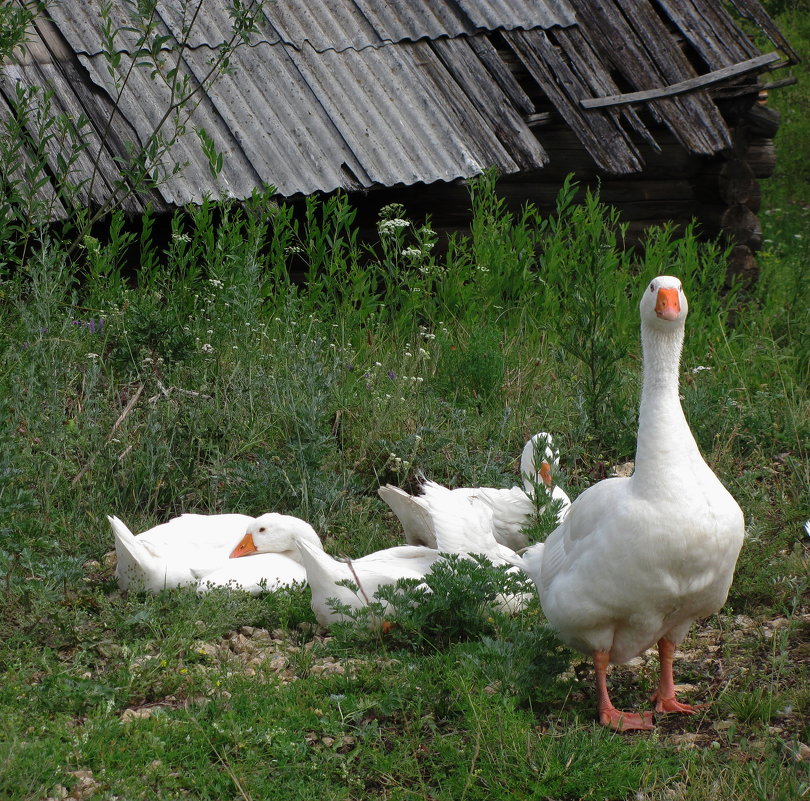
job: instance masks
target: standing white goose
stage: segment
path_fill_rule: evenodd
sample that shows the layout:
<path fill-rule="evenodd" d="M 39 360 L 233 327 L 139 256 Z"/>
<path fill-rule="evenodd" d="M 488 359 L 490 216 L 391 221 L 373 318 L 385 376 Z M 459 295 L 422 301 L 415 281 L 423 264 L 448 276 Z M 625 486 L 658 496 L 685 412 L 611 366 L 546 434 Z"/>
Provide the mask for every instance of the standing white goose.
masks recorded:
<path fill-rule="evenodd" d="M 634 475 L 603 480 L 579 495 L 564 521 L 543 544 L 531 547 L 524 555 L 524 567 L 536 583 L 545 616 L 564 642 L 594 657 L 600 723 L 617 730 L 652 729 L 652 715 L 617 711 L 609 699 L 606 677 L 608 663 L 624 663 L 657 643 L 660 661 L 660 678 L 654 698 L 656 712 L 694 712 L 696 707 L 676 701 L 672 665 L 675 646 L 682 641 L 693 621 L 717 612 L 724 605 L 745 533 L 741 509 L 702 458 L 683 413 L 679 397 L 678 372 L 688 305 L 679 279 L 660 275 L 646 287 L 640 304 L 643 377 Z"/>
<path fill-rule="evenodd" d="M 155 593 L 168 588 L 196 584 L 198 577 L 224 562 L 235 545 L 243 535 L 247 526 L 255 518 L 240 514 L 207 515 L 187 513 L 136 535 L 116 516 L 107 516 L 114 533 L 117 560 L 115 574 L 120 590 L 134 589 Z"/>
<path fill-rule="evenodd" d="M 528 541 L 522 530 L 528 523 L 535 511 L 535 493 L 539 487 L 550 496 L 551 500 L 560 502 L 557 517 L 558 524 L 562 522 L 571 503 L 569 497 L 559 486 L 552 483 L 552 471 L 559 467 L 559 452 L 554 448 L 551 435 L 544 431 L 532 436 L 524 446 L 521 456 L 520 467 L 524 487 L 500 488 L 481 487 L 477 488 L 461 487 L 450 490 L 454 495 L 478 499 L 489 507 L 492 513 L 492 532 L 497 542 L 515 551 L 527 546 Z M 407 543 L 436 548 L 436 537 L 431 525 L 431 516 L 425 512 L 427 506 L 436 509 L 450 500 L 445 487 L 429 480 L 422 480 L 419 495 L 412 495 L 391 484 L 379 487 L 378 493 L 401 521 Z"/>

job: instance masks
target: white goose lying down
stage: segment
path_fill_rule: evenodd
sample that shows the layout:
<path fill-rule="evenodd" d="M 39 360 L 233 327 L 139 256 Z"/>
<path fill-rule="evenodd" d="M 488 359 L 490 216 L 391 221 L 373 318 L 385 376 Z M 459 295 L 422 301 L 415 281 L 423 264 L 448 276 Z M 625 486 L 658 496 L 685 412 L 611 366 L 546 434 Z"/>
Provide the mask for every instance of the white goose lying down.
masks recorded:
<path fill-rule="evenodd" d="M 660 660 L 660 679 L 654 697 L 656 711 L 692 713 L 696 708 L 676 700 L 672 667 L 673 653 L 694 621 L 719 611 L 725 602 L 744 535 L 743 512 L 701 457 L 680 405 L 678 374 L 688 304 L 678 278 L 659 276 L 646 286 L 640 303 L 643 377 L 634 475 L 605 479 L 578 496 L 562 524 L 541 544 L 533 546 L 524 554 L 524 566 L 535 582 L 547 620 L 565 643 L 594 657 L 600 723 L 617 730 L 652 729 L 652 713 L 635 714 L 618 711 L 610 701 L 606 679 L 607 664 L 626 662 L 657 643 Z"/>
<path fill-rule="evenodd" d="M 269 513 L 256 518 L 238 514 L 212 515 L 184 514 L 136 536 L 116 517 L 108 517 L 114 532 L 117 557 L 116 576 L 120 588 L 156 593 L 164 589 L 182 586 L 197 586 L 199 593 L 215 587 L 231 587 L 255 594 L 297 582 L 306 582 L 306 577 L 297 549 L 290 538 L 265 541 L 266 553 L 249 560 L 231 560 L 231 555 L 242 555 L 244 550 L 238 552 L 240 543 L 252 536 L 261 537 L 265 529 L 286 516 Z M 296 518 L 287 518 L 306 527 L 301 536 L 320 542 L 312 528 Z"/>
<path fill-rule="evenodd" d="M 135 536 L 121 520 L 114 516 L 107 516 L 114 533 L 117 562 L 115 574 L 120 590 L 130 589 L 156 593 L 163 589 L 196 584 L 200 573 L 208 572 L 226 561 L 231 551 L 254 518 L 247 515 L 237 514 L 208 515 L 196 514 L 184 514 Z"/>
<path fill-rule="evenodd" d="M 251 521 L 242 537 L 230 553 L 226 562 L 215 570 L 200 576 L 197 592 L 204 592 L 214 587 L 230 587 L 256 594 L 297 583 L 306 584 L 306 573 L 296 544 L 304 540 L 314 548 L 322 549 L 320 538 L 309 524 L 297 517 L 276 513 L 267 513 Z"/>
<path fill-rule="evenodd" d="M 327 626 L 345 617 L 332 611 L 329 600 L 334 598 L 356 610 L 371 601 L 380 586 L 394 583 L 402 578 L 423 578 L 440 556 L 440 551 L 450 553 L 482 553 L 495 564 L 513 564 L 517 570 L 522 564 L 520 557 L 511 550 L 497 543 L 491 534 L 491 510 L 483 504 L 473 504 L 466 498 L 456 495 L 444 506 L 434 525 L 438 535 L 440 550 L 422 546 L 406 545 L 385 549 L 351 560 L 339 561 L 325 553 L 320 540 L 308 524 L 298 519 L 277 515 L 261 534 L 249 533 L 234 551 L 234 556 L 263 553 L 283 541 L 287 548 L 293 541 L 297 544 L 312 594 L 311 605 L 316 618 L 321 625 Z M 523 598 L 507 598 L 502 603 L 510 611 L 527 599 Z M 358 591 L 336 584 L 342 580 L 348 580 L 358 587 Z M 256 556 L 251 556 L 241 561 L 248 562 Z"/>
<path fill-rule="evenodd" d="M 500 488 L 453 488 L 452 494 L 477 499 L 489 506 L 492 512 L 492 527 L 495 540 L 515 551 L 525 547 L 529 542 L 521 530 L 527 525 L 535 511 L 534 495 L 537 487 L 544 489 L 551 499 L 561 501 L 557 515 L 557 524 L 562 522 L 571 503 L 567 494 L 557 485 L 552 485 L 552 470 L 559 468 L 559 452 L 554 448 L 551 434 L 540 432 L 529 439 L 523 448 L 520 465 L 524 487 Z M 433 481 L 422 479 L 419 495 L 411 495 L 398 487 L 388 484 L 379 488 L 378 493 L 400 520 L 408 543 L 437 547 L 428 509 L 439 507 L 448 497 L 442 492 L 445 488 Z"/>

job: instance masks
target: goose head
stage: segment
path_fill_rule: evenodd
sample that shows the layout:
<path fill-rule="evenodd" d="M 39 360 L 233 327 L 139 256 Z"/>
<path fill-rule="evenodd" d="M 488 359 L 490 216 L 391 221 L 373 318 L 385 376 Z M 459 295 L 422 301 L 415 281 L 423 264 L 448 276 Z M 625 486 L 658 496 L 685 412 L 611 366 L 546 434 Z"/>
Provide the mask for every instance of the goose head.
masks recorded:
<path fill-rule="evenodd" d="M 640 304 L 640 316 L 643 324 L 656 330 L 665 331 L 682 327 L 688 312 L 688 303 L 679 278 L 664 275 L 654 278 L 645 289 Z"/>
<path fill-rule="evenodd" d="M 552 467 L 557 470 L 559 466 L 559 452 L 554 446 L 551 434 L 544 432 L 539 432 L 531 437 L 524 447 L 521 457 L 520 470 L 527 494 L 534 492 L 534 484 L 542 481 L 550 491 L 552 484 Z"/>
<path fill-rule="evenodd" d="M 280 553 L 299 561 L 299 552 L 295 544 L 300 541 L 305 541 L 318 549 L 322 548 L 320 538 L 309 523 L 297 517 L 276 513 L 267 513 L 257 518 L 249 524 L 243 537 L 230 554 L 230 558 L 237 558 L 259 553 Z"/>

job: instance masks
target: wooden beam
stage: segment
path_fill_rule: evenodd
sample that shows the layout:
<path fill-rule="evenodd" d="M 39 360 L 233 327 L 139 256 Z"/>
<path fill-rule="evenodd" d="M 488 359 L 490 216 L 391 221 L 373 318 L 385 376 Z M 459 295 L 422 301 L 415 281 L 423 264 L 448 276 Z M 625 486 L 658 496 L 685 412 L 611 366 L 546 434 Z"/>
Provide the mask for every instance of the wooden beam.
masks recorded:
<path fill-rule="evenodd" d="M 684 93 L 753 71 L 760 69 L 780 59 L 780 55 L 776 52 L 772 52 L 689 79 L 665 87 L 603 97 L 581 99 L 579 104 L 588 109 L 627 104 L 658 99 Z"/>

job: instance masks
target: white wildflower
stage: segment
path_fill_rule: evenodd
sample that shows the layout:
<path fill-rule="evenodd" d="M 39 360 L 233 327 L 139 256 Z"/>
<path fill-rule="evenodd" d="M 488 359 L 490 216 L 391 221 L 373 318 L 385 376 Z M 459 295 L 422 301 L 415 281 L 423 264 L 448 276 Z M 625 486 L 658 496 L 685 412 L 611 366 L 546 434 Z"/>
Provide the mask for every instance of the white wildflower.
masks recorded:
<path fill-rule="evenodd" d="M 378 232 L 382 235 L 393 235 L 400 229 L 408 227 L 410 225 L 409 221 L 399 218 L 393 218 L 395 219 L 385 220 L 378 223 Z"/>
<path fill-rule="evenodd" d="M 214 349 L 212 345 L 209 343 L 204 343 L 201 348 L 201 350 L 205 353 L 209 353 L 207 354 L 213 353 Z"/>
<path fill-rule="evenodd" d="M 94 361 L 99 358 L 99 354 L 92 352 L 90 352 L 86 354 L 87 358 Z"/>

